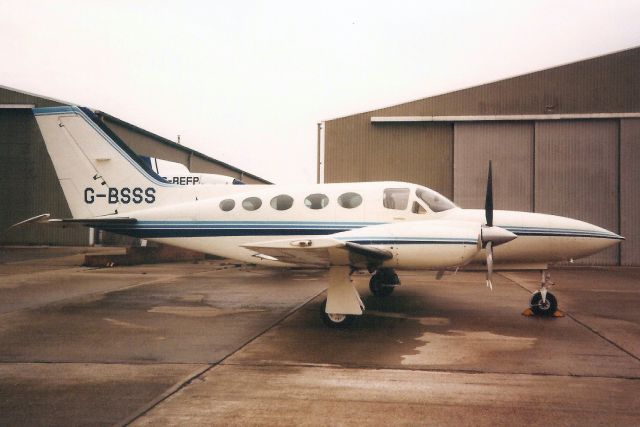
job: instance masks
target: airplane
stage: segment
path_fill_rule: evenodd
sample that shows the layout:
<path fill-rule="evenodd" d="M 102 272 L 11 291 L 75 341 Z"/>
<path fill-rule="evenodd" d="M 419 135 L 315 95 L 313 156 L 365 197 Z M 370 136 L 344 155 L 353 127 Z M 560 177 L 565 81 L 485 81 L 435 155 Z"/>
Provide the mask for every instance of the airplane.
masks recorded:
<path fill-rule="evenodd" d="M 493 268 L 508 269 L 536 268 L 542 272 L 539 290 L 532 294 L 529 305 L 535 315 L 553 315 L 557 309 L 557 300 L 549 290 L 548 264 L 588 256 L 622 241 L 623 237 L 598 226 L 574 219 L 546 214 L 493 209 L 492 166 L 489 162 L 485 209 L 463 209 L 435 191 L 420 185 L 396 181 L 293 185 L 180 185 L 166 181 L 157 174 L 86 107 L 64 106 L 32 109 L 73 217 L 57 220 L 49 214 L 42 214 L 19 223 L 77 224 L 250 263 L 272 267 L 321 267 L 329 269 L 328 291 L 321 318 L 328 327 L 347 328 L 366 308 L 350 278 L 355 271 L 365 270 L 372 274 L 369 285 L 372 295 L 387 298 L 400 283 L 396 270 L 411 269 L 437 270 L 440 278 L 444 271 L 477 265 L 487 266 L 486 285 L 491 288 Z"/>

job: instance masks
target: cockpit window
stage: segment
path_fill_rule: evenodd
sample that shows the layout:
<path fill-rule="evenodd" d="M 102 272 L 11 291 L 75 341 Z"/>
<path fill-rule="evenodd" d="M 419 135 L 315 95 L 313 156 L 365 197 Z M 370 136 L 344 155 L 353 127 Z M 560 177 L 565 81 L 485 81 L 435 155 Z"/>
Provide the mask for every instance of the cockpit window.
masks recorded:
<path fill-rule="evenodd" d="M 416 188 L 416 196 L 426 203 L 430 209 L 434 212 L 440 212 L 448 210 L 456 207 L 454 203 L 447 199 L 447 198 L 436 192 L 427 188 L 421 187 Z"/>
<path fill-rule="evenodd" d="M 417 214 L 426 214 L 427 212 L 425 208 L 419 203 L 416 201 L 414 201 L 412 207 L 412 213 Z"/>
<path fill-rule="evenodd" d="M 390 209 L 403 210 L 407 209 L 410 192 L 409 188 L 389 188 L 384 190 L 383 199 L 383 207 Z"/>

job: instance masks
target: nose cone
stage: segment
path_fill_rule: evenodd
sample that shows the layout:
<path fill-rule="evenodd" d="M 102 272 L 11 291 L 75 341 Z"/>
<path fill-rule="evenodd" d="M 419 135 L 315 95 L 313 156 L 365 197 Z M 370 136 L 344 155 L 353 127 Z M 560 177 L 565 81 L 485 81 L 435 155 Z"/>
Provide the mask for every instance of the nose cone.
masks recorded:
<path fill-rule="evenodd" d="M 567 222 L 569 226 L 565 233 L 573 237 L 571 245 L 572 258 L 578 258 L 594 254 L 614 245 L 625 239 L 619 235 L 603 228 L 592 224 L 567 218 Z"/>

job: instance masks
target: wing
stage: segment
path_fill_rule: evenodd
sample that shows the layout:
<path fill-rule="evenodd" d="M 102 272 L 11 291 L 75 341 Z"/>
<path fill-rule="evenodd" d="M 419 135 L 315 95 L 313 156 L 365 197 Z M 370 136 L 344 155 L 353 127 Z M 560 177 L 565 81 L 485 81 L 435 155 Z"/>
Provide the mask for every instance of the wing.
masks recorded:
<path fill-rule="evenodd" d="M 241 246 L 256 252 L 255 256 L 259 258 L 275 260 L 288 263 L 311 266 L 348 265 L 362 267 L 375 268 L 394 256 L 391 252 L 383 249 L 340 240 L 329 237 L 321 237 L 310 239 L 287 239 L 246 244 Z"/>

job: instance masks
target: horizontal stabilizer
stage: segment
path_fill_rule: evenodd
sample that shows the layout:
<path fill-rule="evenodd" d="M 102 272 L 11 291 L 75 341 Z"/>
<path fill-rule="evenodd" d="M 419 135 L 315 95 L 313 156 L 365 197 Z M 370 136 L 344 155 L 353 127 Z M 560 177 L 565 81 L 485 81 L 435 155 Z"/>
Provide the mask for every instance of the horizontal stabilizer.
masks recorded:
<path fill-rule="evenodd" d="M 110 218 L 106 217 L 96 218 L 63 218 L 65 219 L 50 218 L 50 214 L 46 213 L 19 222 L 10 226 L 9 229 L 28 224 L 55 224 L 59 225 L 76 224 L 98 228 L 105 226 L 119 224 L 129 224 L 137 222 L 136 218 L 122 217 L 118 217 Z"/>

